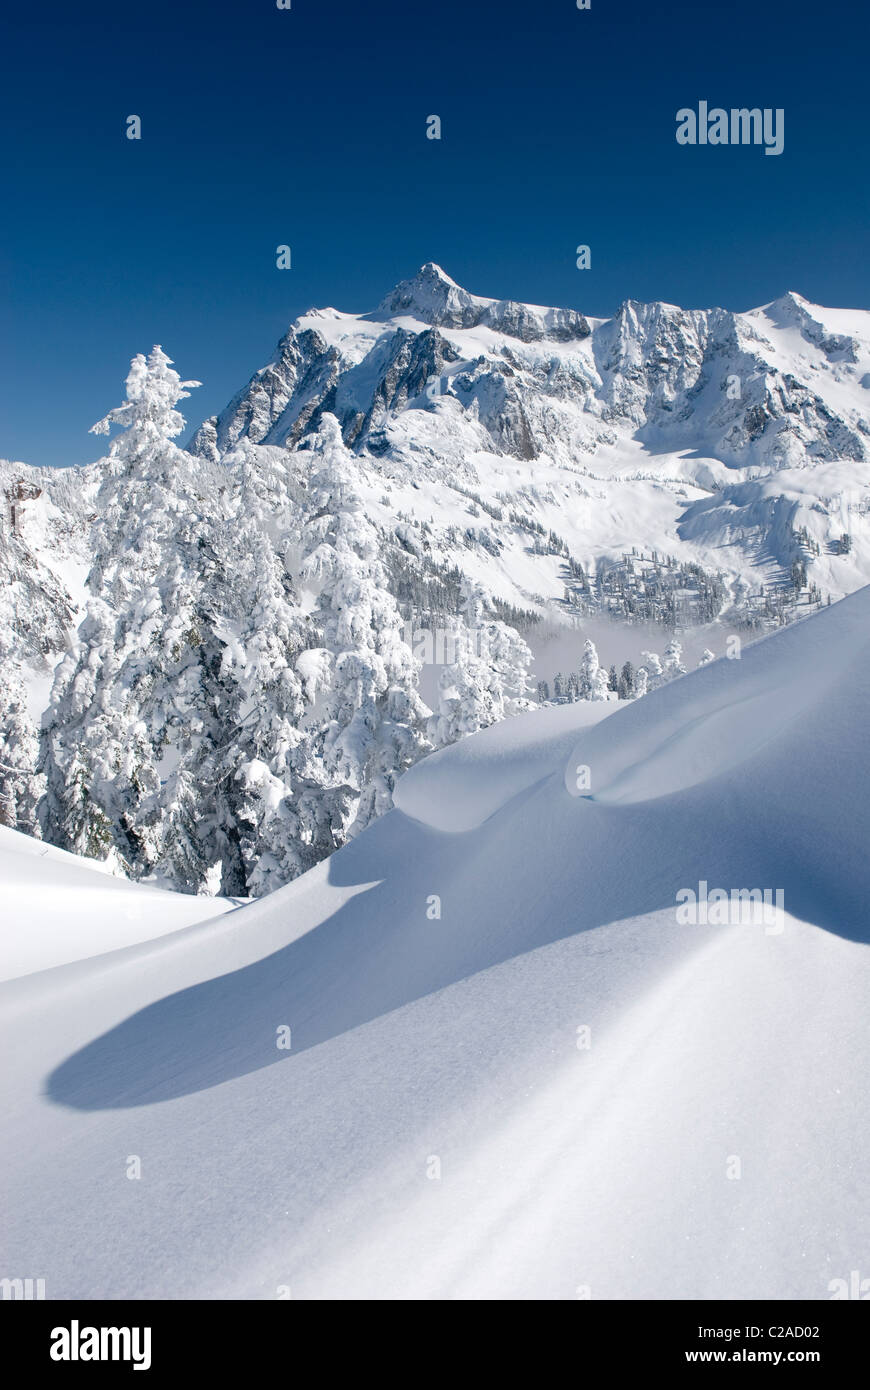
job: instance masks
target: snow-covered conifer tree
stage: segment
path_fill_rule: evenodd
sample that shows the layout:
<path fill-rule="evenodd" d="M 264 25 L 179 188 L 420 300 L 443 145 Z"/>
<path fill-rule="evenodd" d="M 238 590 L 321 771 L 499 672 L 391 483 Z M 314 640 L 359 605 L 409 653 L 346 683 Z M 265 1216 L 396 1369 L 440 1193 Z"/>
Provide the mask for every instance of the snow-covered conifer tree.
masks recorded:
<path fill-rule="evenodd" d="M 210 754 L 206 780 L 214 782 L 217 819 L 224 839 L 224 858 L 235 859 L 230 847 L 237 846 L 246 893 L 260 895 L 277 888 L 321 860 L 342 843 L 352 798 L 350 788 L 336 784 L 315 752 L 323 719 L 322 691 L 330 685 L 334 664 L 332 654 L 316 649 L 323 635 L 311 615 L 304 615 L 291 579 L 259 518 L 240 512 L 218 540 L 221 571 L 233 574 L 235 594 L 222 593 L 213 625 L 220 651 L 215 674 L 220 713 L 221 736 Z"/>
<path fill-rule="evenodd" d="M 112 850 L 128 873 L 138 877 L 163 864 L 165 836 L 176 839 L 165 820 L 190 799 L 175 794 L 175 785 L 188 760 L 199 758 L 203 730 L 214 718 L 204 651 L 207 598 L 204 593 L 211 533 L 221 524 L 212 465 L 190 456 L 171 442 L 184 425 L 174 405 L 189 393 L 160 347 L 134 359 L 127 381 L 127 399 L 94 427 L 101 434 L 117 423 L 124 431 L 112 440 L 97 501 L 99 519 L 94 529 L 95 560 L 87 581 L 91 596 L 75 650 L 59 666 L 44 734 L 44 763 L 48 787 L 40 813 L 47 839 L 77 852 L 104 857 Z M 199 801 L 197 817 L 207 824 L 207 807 Z"/>
<path fill-rule="evenodd" d="M 682 662 L 682 645 L 675 637 L 670 640 L 664 654 L 664 671 L 666 679 L 672 679 L 687 672 Z"/>
<path fill-rule="evenodd" d="M 628 699 L 632 698 L 635 692 L 635 686 L 636 676 L 635 669 L 631 661 L 626 661 L 621 670 L 618 683 L 618 694 L 620 699 Z"/>
<path fill-rule="evenodd" d="M 119 465 L 132 464 L 139 468 L 151 464 L 153 477 L 172 456 L 167 457 L 167 442 L 178 436 L 184 428 L 184 417 L 175 408 L 179 401 L 189 396 L 189 390 L 202 384 L 197 381 L 183 381 L 172 368 L 172 362 L 159 345 L 155 345 L 148 357 L 140 353 L 133 359 L 126 381 L 126 399 L 120 406 L 114 408 L 90 429 L 93 434 L 109 434 L 112 425 L 120 425 L 123 431 L 110 443 L 109 458 Z"/>
<path fill-rule="evenodd" d="M 579 680 L 579 695 L 581 699 L 599 701 L 607 699 L 608 679 L 606 671 L 601 667 L 595 645 L 590 639 L 586 639 L 580 665 Z"/>
<path fill-rule="evenodd" d="M 5 709 L 0 710 L 0 824 L 30 835 L 40 835 L 36 812 L 43 781 L 37 771 L 39 752 L 38 730 L 28 712 L 20 684 L 10 673 L 8 686 L 4 696 Z"/>
<path fill-rule="evenodd" d="M 649 651 L 643 651 L 642 656 L 647 675 L 647 690 L 653 690 L 663 683 L 664 675 L 661 660 L 656 653 Z"/>
<path fill-rule="evenodd" d="M 383 541 L 366 515 L 357 489 L 361 463 L 345 448 L 336 418 L 325 414 L 316 438 L 309 509 L 302 528 L 299 583 L 314 605 L 312 613 L 323 634 L 323 647 L 333 655 L 332 679 L 324 700 L 324 720 L 317 749 L 333 786 L 350 788 L 356 805 L 348 834 L 356 834 L 390 807 L 396 779 L 429 748 L 424 725 L 429 712 L 417 692 L 420 665 L 403 637 L 403 621 L 389 588 L 380 555 Z"/>
<path fill-rule="evenodd" d="M 533 654 L 517 631 L 494 616 L 481 586 L 465 579 L 462 586 L 461 619 L 454 624 L 458 651 L 455 661 L 443 669 L 440 676 L 438 711 L 429 724 L 430 736 L 438 746 L 443 746 L 500 720 L 535 707 L 529 696 L 530 683 L 528 673 Z"/>

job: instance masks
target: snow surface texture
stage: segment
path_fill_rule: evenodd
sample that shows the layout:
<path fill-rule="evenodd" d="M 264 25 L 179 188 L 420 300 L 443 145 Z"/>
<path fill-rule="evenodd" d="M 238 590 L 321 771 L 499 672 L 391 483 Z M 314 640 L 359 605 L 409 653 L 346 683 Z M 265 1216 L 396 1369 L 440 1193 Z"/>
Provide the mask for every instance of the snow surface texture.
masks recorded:
<path fill-rule="evenodd" d="M 660 649 L 675 628 L 693 665 L 703 646 L 720 655 L 729 633 L 774 626 L 870 582 L 870 314 L 817 307 L 793 293 L 746 314 L 626 302 L 612 319 L 471 295 L 430 262 L 365 315 L 313 309 L 291 326 L 270 362 L 180 450 L 182 384 L 160 351 L 134 360 L 126 401 L 95 428 L 126 427 L 104 458 L 83 469 L 57 470 L 0 462 L 6 505 L 0 541 L 0 820 L 137 877 L 234 897 L 267 893 L 317 862 L 389 807 L 397 777 L 421 755 L 524 707 L 526 668 L 555 685 L 556 669 L 576 674 L 584 637 L 597 641 L 604 667 Z M 486 639 L 473 662 L 439 662 L 438 639 L 483 631 Z M 434 652 L 410 653 L 418 627 L 434 639 Z"/>
<path fill-rule="evenodd" d="M 3 887 L 2 957 L 0 979 L 10 979 L 136 944 L 231 910 L 236 904 L 221 898 L 188 896 L 128 882 L 112 876 L 101 863 L 76 857 L 25 835 L 0 826 L 0 881 Z"/>
<path fill-rule="evenodd" d="M 398 787 L 399 808 L 286 888 L 223 918 L 3 985 L 3 1271 L 45 1279 L 48 1297 L 455 1298 L 818 1298 L 868 1260 L 865 1075 L 870 1037 L 870 857 L 870 589 L 671 684 L 591 725 L 590 705 L 528 713 L 418 764 Z M 675 895 L 704 881 L 712 887 L 784 890 L 783 928 L 678 924 Z M 591 768 L 591 788 L 575 795 L 578 762 Z M 292 1048 L 275 1045 L 289 1027 Z M 137 1155 L 142 1177 L 126 1176 Z"/>

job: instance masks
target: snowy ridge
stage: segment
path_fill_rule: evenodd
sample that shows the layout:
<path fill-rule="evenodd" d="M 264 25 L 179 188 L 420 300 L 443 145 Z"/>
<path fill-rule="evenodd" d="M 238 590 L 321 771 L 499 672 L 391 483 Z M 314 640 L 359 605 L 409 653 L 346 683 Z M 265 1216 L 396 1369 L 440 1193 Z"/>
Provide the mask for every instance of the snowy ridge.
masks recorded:
<path fill-rule="evenodd" d="M 870 1233 L 864 1176 L 868 1132 L 859 1106 L 868 1037 L 870 689 L 870 589 L 588 725 L 588 704 L 524 714 L 418 764 L 398 787 L 399 808 L 289 886 L 210 925 L 3 985 L 6 1202 L 2 1251 L 8 1268 L 43 1271 L 52 1297 L 404 1298 L 822 1298 L 863 1261 Z M 704 881 L 712 887 L 782 890 L 780 927 L 678 921 L 679 893 Z M 753 735 L 752 757 L 736 756 L 721 723 L 743 717 Z M 592 768 L 592 797 L 575 794 L 564 773 L 578 755 Z M 139 1155 L 146 1189 L 123 1178 L 128 1154 Z M 439 828 L 471 803 L 462 829 Z"/>
<path fill-rule="evenodd" d="M 221 415 L 199 427 L 192 449 L 230 464 L 239 445 L 294 447 L 326 409 L 338 417 L 345 440 L 381 473 L 391 506 L 385 514 L 371 497 L 372 512 L 388 530 L 397 510 L 407 522 L 401 543 L 442 565 L 474 570 L 505 603 L 559 620 L 568 606 L 615 608 L 600 581 L 632 546 L 722 574 L 725 611 L 750 622 L 776 622 L 791 610 L 851 591 L 870 579 L 868 440 L 870 436 L 870 314 L 817 307 L 793 293 L 748 314 L 626 302 L 612 320 L 590 321 L 575 313 L 471 296 L 431 262 L 387 296 L 373 316 L 314 310 L 292 326 L 275 355 Z M 587 588 L 566 582 L 566 559 L 584 574 Z M 806 570 L 803 590 L 790 589 L 795 561 Z"/>

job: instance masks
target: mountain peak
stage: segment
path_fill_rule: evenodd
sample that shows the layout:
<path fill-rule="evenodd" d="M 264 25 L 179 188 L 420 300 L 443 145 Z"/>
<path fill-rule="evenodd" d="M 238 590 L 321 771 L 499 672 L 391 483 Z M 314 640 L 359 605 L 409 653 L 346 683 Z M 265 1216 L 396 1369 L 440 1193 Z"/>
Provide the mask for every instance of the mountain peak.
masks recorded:
<path fill-rule="evenodd" d="M 814 307 L 811 301 L 793 290 L 787 290 L 775 303 L 781 310 L 805 314 Z"/>
<path fill-rule="evenodd" d="M 761 312 L 765 312 L 775 317 L 788 318 L 805 318 L 811 309 L 815 308 L 811 301 L 793 290 L 787 290 L 786 292 L 762 308 Z"/>
<path fill-rule="evenodd" d="M 586 319 L 575 310 L 548 309 L 507 300 L 498 300 L 471 294 L 456 283 L 436 262 L 426 262 L 415 276 L 399 283 L 385 298 L 371 317 L 376 321 L 402 316 L 408 316 L 433 326 L 451 329 L 465 329 L 483 326 L 527 342 L 550 338 L 556 341 L 570 341 L 588 336 L 590 329 Z"/>
<path fill-rule="evenodd" d="M 414 277 L 399 282 L 380 304 L 374 318 L 384 318 L 407 315 L 434 325 L 450 327 L 467 327 L 478 317 L 482 302 L 463 289 L 436 263 L 430 261 L 421 266 Z"/>
<path fill-rule="evenodd" d="M 421 266 L 414 278 L 419 281 L 431 282 L 435 280 L 446 285 L 458 289 L 462 288 L 444 270 L 439 264 L 430 261 Z"/>

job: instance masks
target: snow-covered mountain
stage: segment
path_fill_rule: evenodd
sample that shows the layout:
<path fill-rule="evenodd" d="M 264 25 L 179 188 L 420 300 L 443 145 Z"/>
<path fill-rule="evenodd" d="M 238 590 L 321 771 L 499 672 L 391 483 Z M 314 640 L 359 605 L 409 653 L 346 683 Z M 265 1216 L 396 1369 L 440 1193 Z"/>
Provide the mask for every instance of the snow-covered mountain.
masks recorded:
<path fill-rule="evenodd" d="M 411 515 L 418 549 L 436 551 L 440 562 L 468 566 L 468 551 L 481 550 L 486 579 L 506 601 L 534 611 L 566 601 L 566 551 L 608 610 L 623 608 L 607 575 L 627 550 L 662 553 L 725 575 L 731 599 L 753 612 L 747 591 L 790 579 L 794 560 L 808 561 L 810 583 L 837 598 L 870 579 L 870 312 L 820 309 L 793 293 L 751 313 L 682 310 L 672 305 L 626 302 L 612 320 L 470 295 L 432 263 L 392 291 L 373 314 L 353 315 L 326 308 L 301 317 L 281 341 L 275 355 L 221 413 L 195 431 L 192 450 L 225 459 L 241 441 L 292 448 L 327 410 L 338 417 L 346 443 L 376 460 L 390 485 L 391 510 Z M 418 527 L 426 519 L 435 535 L 419 538 Z M 464 521 L 461 537 L 444 533 Z"/>
<path fill-rule="evenodd" d="M 665 673 L 680 673 L 679 646 L 720 654 L 728 635 L 763 630 L 809 612 L 870 580 L 870 313 L 819 308 L 793 294 L 746 314 L 627 302 L 611 320 L 471 295 L 431 263 L 364 315 L 316 309 L 292 324 L 271 361 L 179 450 L 185 387 L 160 351 L 134 361 L 124 402 L 99 428 L 122 426 L 106 457 L 85 468 L 60 471 L 0 462 L 6 505 L 0 536 L 0 813 L 4 821 L 137 877 L 155 875 L 189 891 L 265 892 L 310 867 L 389 807 L 396 778 L 425 752 L 528 706 L 531 673 L 545 680 L 578 668 L 585 637 L 596 638 L 605 664 L 645 661 L 643 682 L 620 685 L 624 695 L 656 683 L 658 658 L 640 655 L 673 642 Z"/>
<path fill-rule="evenodd" d="M 44 1278 L 46 1298 L 832 1299 L 866 1275 L 870 1214 L 866 1193 L 870 862 L 870 588 L 630 703 L 582 702 L 524 713 L 421 761 L 398 783 L 398 807 L 337 853 L 267 899 L 169 933 L 163 895 L 120 884 L 152 914 L 154 941 L 90 940 L 1 988 L 2 1265 L 10 1276 Z M 97 887 L 92 870 L 48 856 L 43 875 L 63 874 L 63 889 L 38 901 L 13 898 L 4 934 L 14 941 L 37 931 L 53 950 Z M 703 885 L 716 892 L 783 895 L 776 915 L 681 918 L 679 904 Z M 0 834 L 0 872 L 6 880 L 16 837 Z"/>

